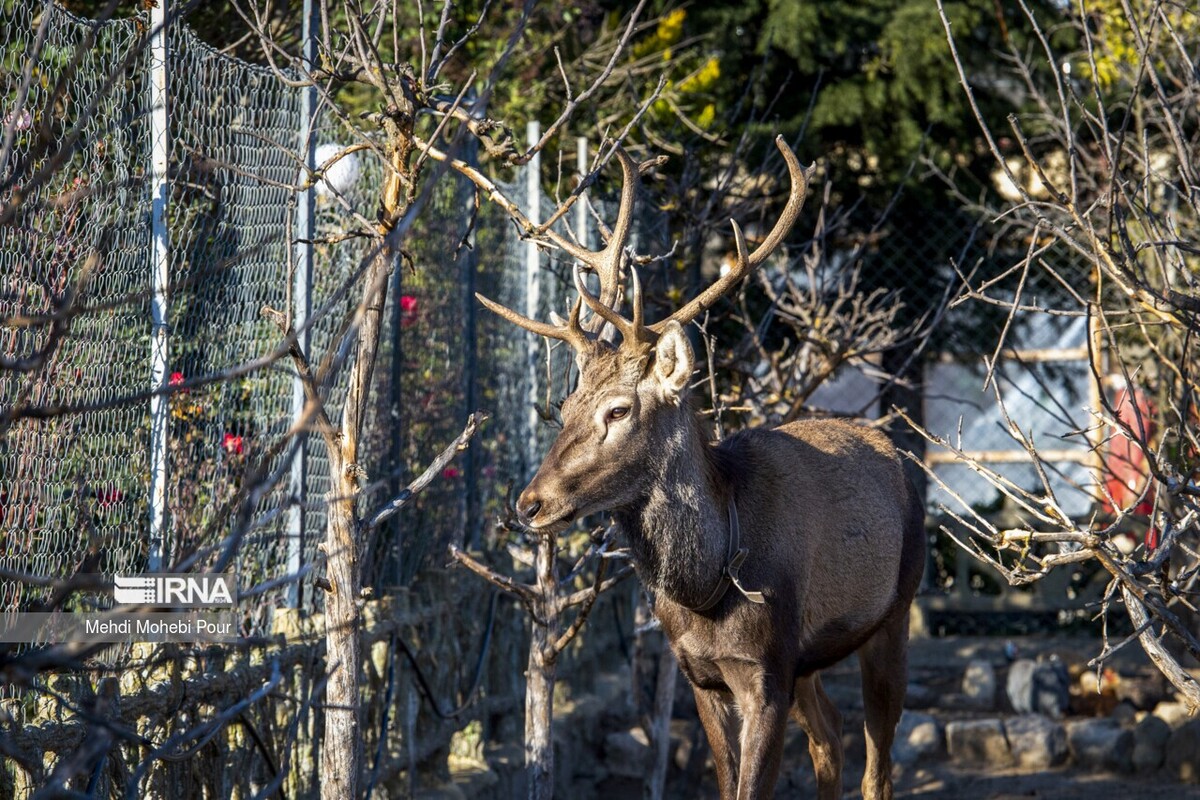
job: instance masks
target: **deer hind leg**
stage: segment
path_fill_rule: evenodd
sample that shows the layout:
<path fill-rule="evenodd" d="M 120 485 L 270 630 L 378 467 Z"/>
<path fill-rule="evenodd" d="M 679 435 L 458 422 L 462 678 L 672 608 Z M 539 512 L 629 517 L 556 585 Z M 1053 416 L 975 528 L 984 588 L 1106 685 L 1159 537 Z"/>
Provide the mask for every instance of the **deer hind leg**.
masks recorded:
<path fill-rule="evenodd" d="M 891 800 L 893 796 L 891 769 L 891 749 L 897 724 L 901 715 L 907 683 L 907 659 L 908 617 L 906 606 L 902 613 L 895 614 L 858 651 L 862 675 L 867 753 L 866 767 L 861 787 L 864 800 Z"/>
<path fill-rule="evenodd" d="M 792 709 L 793 716 L 808 736 L 809 750 L 816 774 L 818 800 L 838 800 L 842 795 L 842 781 L 843 753 L 841 740 L 842 728 L 842 715 L 824 691 L 818 673 L 798 678 L 794 690 L 795 699 Z"/>
<path fill-rule="evenodd" d="M 731 698 L 727 692 L 702 688 L 692 684 L 698 712 L 715 762 L 721 800 L 735 800 L 738 769 L 737 760 L 738 751 L 737 722 Z"/>

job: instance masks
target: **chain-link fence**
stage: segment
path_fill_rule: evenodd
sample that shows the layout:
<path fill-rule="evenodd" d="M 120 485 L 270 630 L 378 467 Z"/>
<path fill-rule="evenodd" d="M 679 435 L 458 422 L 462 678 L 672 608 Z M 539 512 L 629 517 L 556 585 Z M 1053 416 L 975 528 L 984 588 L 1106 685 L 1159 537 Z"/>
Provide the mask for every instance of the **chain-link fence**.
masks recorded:
<path fill-rule="evenodd" d="M 1038 243 L 1039 260 L 1054 266 L 1053 273 L 1033 263 L 1026 269 L 1018 268 L 1031 248 L 1023 236 L 982 225 L 963 210 L 926 208 L 920 204 L 901 202 L 875 231 L 864 255 L 863 288 L 894 289 L 905 306 L 898 322 L 935 314 L 948 285 L 960 293 L 964 278 L 972 288 L 987 282 L 989 298 L 1014 302 L 1022 309 L 1011 315 L 1009 306 L 980 299 L 956 302 L 933 330 L 921 379 L 925 427 L 1022 488 L 1034 488 L 1039 475 L 1021 444 L 1012 436 L 997 397 L 997 390 L 1010 417 L 1029 435 L 1049 466 L 1048 478 L 1070 515 L 1086 516 L 1096 499 L 1093 442 L 1080 433 L 1095 424 L 1085 409 L 1099 406 L 1091 391 L 1086 318 L 1036 311 L 1063 308 L 1066 289 L 1053 275 L 1076 287 L 1086 285 L 1087 273 L 1077 256 L 1063 247 Z M 982 508 L 998 508 L 1004 503 L 998 489 L 944 448 L 929 446 L 926 461 L 966 503 Z M 927 495 L 931 512 L 952 498 L 934 484 Z M 994 383 L 987 383 L 988 364 L 995 361 Z M 849 392 L 861 391 L 859 384 L 850 384 Z"/>
<path fill-rule="evenodd" d="M 0 113 L 7 137 L 0 147 L 0 402 L 0 570 L 58 579 L 76 572 L 136 572 L 147 568 L 150 542 L 150 429 L 152 276 L 149 93 L 146 17 L 91 23 L 34 0 L 5 0 L 0 42 Z M 261 309 L 288 310 L 297 273 L 298 187 L 306 155 L 301 93 L 264 68 L 213 51 L 179 21 L 169 33 L 169 382 L 186 386 L 168 398 L 166 565 L 213 550 L 241 523 L 249 530 L 235 562 L 243 586 L 283 576 L 297 564 L 316 564 L 330 482 L 322 441 L 309 435 L 306 448 L 280 447 L 294 419 L 294 372 L 280 350 L 281 335 Z M 497 207 L 476 203 L 472 186 L 449 174 L 438 181 L 393 273 L 363 452 L 371 485 L 364 506 L 396 492 L 459 432 L 468 412 L 486 408 L 494 417 L 463 459 L 369 542 L 366 580 L 380 592 L 407 585 L 453 541 L 478 543 L 487 522 L 500 514 L 508 492 L 527 481 L 554 434 L 555 403 L 565 394 L 570 354 L 479 310 L 474 291 L 540 318 L 566 311 L 571 265 L 558 254 L 534 254 Z M 1081 427 L 1079 387 L 1087 384 L 1083 320 L 1039 316 L 1042 326 L 1016 324 L 1009 335 L 1010 358 L 998 372 L 1014 415 L 1055 452 L 1063 487 L 1088 485 L 1086 441 L 1066 434 Z M 312 256 L 312 360 L 345 361 L 345 321 L 360 297 L 344 290 L 369 252 L 365 240 L 319 243 L 347 229 L 348 208 L 371 218 L 383 169 L 368 151 L 348 161 L 342 202 L 317 187 Z M 891 225 L 867 251 L 867 284 L 902 287 L 915 317 L 949 277 L 948 262 L 1004 261 L 960 219 L 930 220 L 920 215 Z M 981 385 L 979 366 L 944 359 L 931 365 L 926 380 L 926 420 L 933 432 L 956 436 L 961 416 L 964 447 L 986 454 L 1018 485 L 1033 479 Z M 952 317 L 943 349 L 979 355 L 1004 326 L 1003 314 L 976 309 L 974 317 Z M 246 633 L 269 632 L 274 609 L 298 601 L 305 610 L 320 610 L 311 575 L 296 597 L 279 588 L 243 620 Z M 946 460 L 935 468 L 972 503 L 994 503 L 996 493 L 966 468 Z M 500 188 L 519 208 L 538 207 L 544 220 L 556 203 L 519 174 Z M 0 574 L 0 611 L 28 608 L 46 592 Z M 670 239 L 662 215 L 641 213 L 637 250 L 665 253 Z M 313 146 L 344 146 L 345 126 L 328 110 L 317 120 Z M 335 419 L 346 375 L 333 368 L 322 384 Z M 304 485 L 293 485 L 288 458 L 302 457 Z M 239 494 L 250 477 L 265 490 L 248 500 Z M 595 222 L 586 214 L 586 244 L 599 246 Z M 611 220 L 613 204 L 597 201 L 598 217 Z M 1023 286 L 1027 301 L 1054 286 Z M 40 409 L 32 418 L 11 414 L 21 407 Z M 1086 491 L 1070 511 L 1086 512 Z"/>
<path fill-rule="evenodd" d="M 0 228 L 0 258 L 5 259 L 5 358 L 33 357 L 43 345 L 54 362 L 49 367 L 0 371 L 5 407 L 114 402 L 116 407 L 18 421 L 0 444 L 6 467 L 0 477 L 5 569 L 59 579 L 80 570 L 89 548 L 105 554 L 92 571 L 139 571 L 148 565 L 151 441 L 148 402 L 126 400 L 153 391 L 150 346 L 153 263 L 146 43 L 150 25 L 145 17 L 94 24 L 27 0 L 10 4 L 3 76 L 6 103 L 21 103 L 15 146 L 5 166 L 6 208 L 17 207 L 15 221 Z M 292 364 L 280 357 L 281 334 L 261 309 L 287 310 L 296 274 L 297 187 L 305 159 L 300 94 L 267 69 L 215 52 L 179 21 L 168 28 L 168 174 L 169 306 L 168 360 L 167 511 L 163 564 L 211 558 L 236 524 L 249 525 L 235 564 L 244 586 L 279 577 L 296 564 L 314 565 L 323 531 L 329 466 L 319 437 L 308 436 L 303 492 L 290 485 L 286 461 L 294 449 L 278 448 L 294 418 Z M 524 311 L 533 291 L 535 316 L 566 311 L 570 264 L 524 243 L 498 210 L 485 204 L 476 216 L 473 188 L 449 174 L 436 184 L 390 287 L 363 464 L 375 488 L 363 498 L 364 506 L 396 491 L 459 431 L 467 413 L 482 407 L 494 418 L 463 464 L 453 467 L 371 544 L 370 580 L 380 588 L 407 583 L 449 540 L 477 542 L 485 521 L 500 514 L 507 488 L 527 480 L 555 430 L 544 422 L 564 393 L 568 355 L 560 346 L 547 361 L 547 344 L 479 310 L 475 290 Z M 346 288 L 370 250 L 364 239 L 322 244 L 346 231 L 350 210 L 370 219 L 383 173 L 377 159 L 362 151 L 348 158 L 338 193 L 316 187 L 313 255 L 311 357 L 333 365 L 322 385 L 335 419 L 344 387 L 345 321 L 360 297 Z M 57 341 L 45 326 L 21 326 L 20 319 L 55 311 L 85 274 L 76 317 Z M 556 203 L 522 174 L 500 187 L 519 207 L 539 206 L 544 219 Z M 327 109 L 315 124 L 314 145 L 324 158 L 344 144 L 344 125 Z M 270 630 L 270 609 L 287 601 L 282 589 L 245 621 L 247 633 Z M 7 578 L 0 582 L 6 608 L 26 607 L 38 594 Z M 643 214 L 639 236 L 664 240 L 665 223 L 655 214 Z M 600 245 L 593 215 L 572 218 L 588 246 Z M 298 595 L 306 608 L 318 608 L 310 577 Z M 251 477 L 260 493 L 252 503 L 239 495 Z M 49 174 L 24 198 L 19 181 Z M 597 200 L 595 217 L 611 218 L 612 205 Z M 33 74 L 33 90 L 21 101 L 23 80 Z"/>
<path fill-rule="evenodd" d="M 224 375 L 246 363 L 265 358 L 279 347 L 280 330 L 260 312 L 266 306 L 286 312 L 291 289 L 297 191 L 302 156 L 298 90 L 285 87 L 270 70 L 229 58 L 201 43 L 186 25 L 172 25 L 168 51 L 170 174 L 168 221 L 170 247 L 169 372 L 173 381 Z M 163 563 L 172 564 L 217 544 L 229 533 L 238 510 L 236 495 L 248 479 L 247 470 L 286 434 L 292 420 L 291 364 L 284 362 L 171 396 L 167 472 L 169 522 Z M 288 561 L 288 485 L 285 473 L 248 512 L 255 518 L 235 564 L 243 587 L 286 574 Z M 257 466 L 267 474 L 277 475 L 285 454 Z M 263 631 L 270 620 L 254 619 L 252 630 Z"/>
<path fill-rule="evenodd" d="M 6 423 L 0 442 L 0 569 L 43 576 L 64 576 L 86 565 L 93 572 L 123 571 L 145 563 L 147 540 L 148 405 L 145 401 L 106 405 L 148 389 L 150 340 L 147 265 L 150 236 L 145 172 L 149 157 L 142 37 L 133 19 L 95 25 L 38 2 L 5 3 L 0 39 L 0 113 L 7 132 L 0 172 L 0 349 L 0 414 L 22 407 L 89 406 L 88 412 Z M 10 611 L 44 599 L 46 591 L 0 579 L 0 610 Z"/>

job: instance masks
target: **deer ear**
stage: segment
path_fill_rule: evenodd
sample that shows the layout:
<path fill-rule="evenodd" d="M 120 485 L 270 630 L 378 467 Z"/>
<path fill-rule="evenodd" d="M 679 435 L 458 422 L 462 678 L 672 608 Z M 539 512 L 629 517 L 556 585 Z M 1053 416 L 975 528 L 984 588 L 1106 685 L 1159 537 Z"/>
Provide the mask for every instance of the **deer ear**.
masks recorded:
<path fill-rule="evenodd" d="M 694 359 L 692 349 L 680 324 L 672 320 L 666 326 L 659 338 L 655 350 L 654 372 L 665 396 L 678 400 L 685 388 L 689 385 L 694 367 Z"/>

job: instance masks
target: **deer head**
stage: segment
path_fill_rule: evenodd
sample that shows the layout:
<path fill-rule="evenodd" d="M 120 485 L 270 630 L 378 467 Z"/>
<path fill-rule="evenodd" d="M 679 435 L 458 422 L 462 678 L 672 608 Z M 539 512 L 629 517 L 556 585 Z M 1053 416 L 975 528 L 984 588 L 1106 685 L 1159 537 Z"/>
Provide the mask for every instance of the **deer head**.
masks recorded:
<path fill-rule="evenodd" d="M 575 519 L 595 512 L 623 507 L 635 501 L 667 464 L 667 455 L 689 445 L 694 418 L 685 401 L 694 366 L 693 352 L 683 328 L 765 261 L 789 232 L 802 208 L 813 169 L 804 170 L 780 136 L 775 141 L 787 164 L 791 182 L 789 199 L 773 229 L 751 254 L 738 223 L 731 220 L 737 256 L 732 269 L 666 319 L 649 325 L 644 321 L 641 285 L 626 252 L 636 198 L 639 168 L 623 150 L 616 150 L 624 178 L 618 216 L 604 249 L 592 252 L 556 236 L 549 237 L 576 259 L 575 282 L 579 296 L 565 322 L 556 317 L 551 324 L 533 320 L 477 294 L 478 299 L 491 311 L 533 333 L 568 343 L 575 351 L 580 374 L 578 386 L 561 407 L 562 429 L 535 476 L 518 499 L 517 513 L 531 528 L 553 532 L 564 529 Z M 591 295 L 584 283 L 580 266 L 600 276 L 600 296 Z M 618 313 L 627 274 L 632 288 L 631 317 Z M 606 322 L 613 326 L 621 338 L 615 346 L 600 336 Z M 581 323 L 582 305 L 586 304 L 594 316 Z"/>

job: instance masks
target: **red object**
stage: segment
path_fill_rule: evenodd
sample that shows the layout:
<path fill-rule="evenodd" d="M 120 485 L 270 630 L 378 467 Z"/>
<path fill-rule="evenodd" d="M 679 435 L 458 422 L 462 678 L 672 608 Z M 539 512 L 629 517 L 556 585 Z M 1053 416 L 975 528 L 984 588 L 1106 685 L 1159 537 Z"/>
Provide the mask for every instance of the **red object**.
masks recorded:
<path fill-rule="evenodd" d="M 444 478 L 452 479 L 460 476 L 460 471 L 456 468 L 451 466 L 444 469 L 442 474 Z"/>
<path fill-rule="evenodd" d="M 401 313 L 401 327 L 407 327 L 416 322 L 418 314 L 418 302 L 416 297 L 408 295 L 402 295 L 399 300 Z"/>
<path fill-rule="evenodd" d="M 182 372 L 177 371 L 172 373 L 169 379 L 169 386 L 180 386 L 185 382 L 185 378 Z M 185 393 L 188 390 L 180 390 Z"/>
<path fill-rule="evenodd" d="M 1143 515 L 1149 514 L 1153 508 L 1153 487 L 1145 492 L 1149 477 L 1149 467 L 1141 445 L 1149 446 L 1154 432 L 1152 416 L 1153 407 L 1148 397 L 1141 389 L 1124 387 L 1116 392 L 1112 404 L 1120 421 L 1135 435 L 1132 439 L 1121 426 L 1112 430 L 1104 455 L 1104 485 L 1108 496 L 1103 499 L 1102 505 L 1107 512 L 1112 513 L 1122 510 L 1128 513 Z"/>
<path fill-rule="evenodd" d="M 231 433 L 225 433 L 223 441 L 223 447 L 228 452 L 239 455 L 243 454 L 243 437 L 239 435 L 235 435 Z"/>
<path fill-rule="evenodd" d="M 113 488 L 109 488 L 96 493 L 97 502 L 100 509 L 106 510 L 113 505 L 122 501 L 124 498 L 123 492 Z"/>
<path fill-rule="evenodd" d="M 1144 542 L 1147 549 L 1150 550 L 1155 550 L 1159 545 L 1161 533 L 1157 527 L 1152 525 L 1147 531 Z"/>

